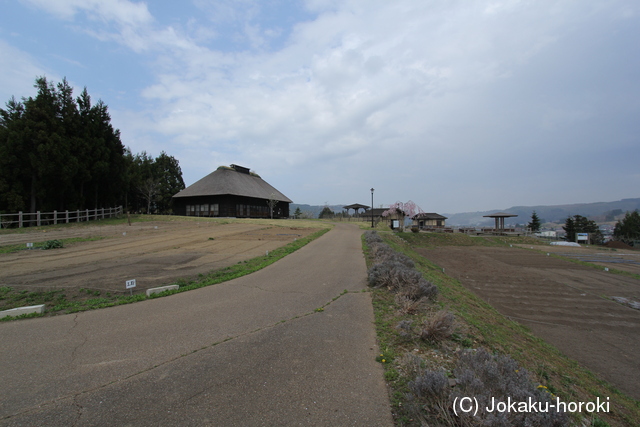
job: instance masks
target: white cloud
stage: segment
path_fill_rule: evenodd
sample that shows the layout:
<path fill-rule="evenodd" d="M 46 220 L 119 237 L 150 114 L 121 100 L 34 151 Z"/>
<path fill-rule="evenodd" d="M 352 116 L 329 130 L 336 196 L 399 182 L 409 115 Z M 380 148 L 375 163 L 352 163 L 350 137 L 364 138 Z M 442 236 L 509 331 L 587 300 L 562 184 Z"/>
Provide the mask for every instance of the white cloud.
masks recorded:
<path fill-rule="evenodd" d="M 18 100 L 26 94 L 34 93 L 34 80 L 36 76 L 48 75 L 50 76 L 54 74 L 41 65 L 36 58 L 14 47 L 0 39 L 0 58 L 6 58 L 11 60 L 4 60 L 0 61 L 0 97 L 4 103 L 13 96 Z"/>
<path fill-rule="evenodd" d="M 129 27 L 150 24 L 153 19 L 147 8 L 146 4 L 141 2 L 132 2 L 125 0 L 58 0 L 54 1 L 46 0 L 22 0 L 25 2 L 63 19 L 70 20 L 74 19 L 77 14 L 81 12 L 85 13 L 88 18 L 93 21 L 114 22 L 123 27 Z"/>
<path fill-rule="evenodd" d="M 251 167 L 263 175 L 290 179 L 294 169 L 303 169 L 310 180 L 322 180 L 322 184 L 299 183 L 294 200 L 313 188 L 319 200 L 345 201 L 352 187 L 380 187 L 379 197 L 387 202 L 433 197 L 419 185 L 424 196 L 413 196 L 417 186 L 404 185 L 414 176 L 422 177 L 480 204 L 482 188 L 501 183 L 480 181 L 477 177 L 520 162 L 528 152 L 555 152 L 594 145 L 597 119 L 605 123 L 602 101 L 638 90 L 622 90 L 614 83 L 595 72 L 606 53 L 613 62 L 607 72 L 629 64 L 614 42 L 614 32 L 636 21 L 638 7 L 626 0 L 593 3 L 570 0 L 554 2 L 515 0 L 335 1 L 308 0 L 304 5 L 314 19 L 291 22 L 264 19 L 269 8 L 257 0 L 194 2 L 202 16 L 193 16 L 183 21 L 152 15 L 145 4 L 123 1 L 60 1 L 28 0 L 32 4 L 69 21 L 101 40 L 118 43 L 143 55 L 152 64 L 154 79 L 139 91 L 148 110 L 114 112 L 125 135 L 145 149 L 153 146 L 182 157 L 187 182 L 192 182 L 220 164 L 237 162 Z M 514 177 L 533 170 L 531 163 L 513 169 Z M 531 189 L 523 177 L 509 183 Z M 638 49 L 622 39 L 631 56 Z M 441 198 L 453 206 L 457 197 L 449 195 Z M 383 179 L 378 175 L 391 168 L 395 172 Z M 595 46 L 600 39 L 613 49 Z M 287 2 L 275 2 L 284 10 Z M 500 197 L 497 189 L 490 200 Z"/>

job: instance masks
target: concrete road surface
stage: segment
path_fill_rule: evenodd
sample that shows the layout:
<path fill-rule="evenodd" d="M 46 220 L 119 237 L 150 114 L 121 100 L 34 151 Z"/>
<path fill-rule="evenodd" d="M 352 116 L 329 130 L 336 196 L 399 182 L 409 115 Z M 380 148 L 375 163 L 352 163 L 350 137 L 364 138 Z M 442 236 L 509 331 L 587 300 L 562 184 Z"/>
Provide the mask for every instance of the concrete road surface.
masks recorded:
<path fill-rule="evenodd" d="M 375 361 L 377 350 L 370 294 L 360 291 L 366 288 L 366 270 L 360 242 L 361 230 L 350 224 L 338 224 L 333 230 L 293 254 L 254 274 L 221 284 L 160 299 L 77 314 L 0 323 L 0 425 L 17 426 L 124 426 L 169 425 L 192 426 L 393 426 L 382 367 Z M 314 311 L 327 304 L 323 311 Z"/>

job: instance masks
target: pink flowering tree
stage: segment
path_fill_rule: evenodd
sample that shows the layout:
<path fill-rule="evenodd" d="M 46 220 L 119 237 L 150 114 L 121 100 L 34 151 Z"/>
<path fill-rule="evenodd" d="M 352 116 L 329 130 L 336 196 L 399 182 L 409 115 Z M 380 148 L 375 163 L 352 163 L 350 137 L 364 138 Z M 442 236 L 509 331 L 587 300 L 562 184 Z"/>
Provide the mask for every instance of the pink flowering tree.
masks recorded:
<path fill-rule="evenodd" d="M 382 214 L 383 217 L 388 217 L 395 214 L 398 215 L 400 222 L 400 230 L 404 232 L 404 221 L 406 216 L 412 217 L 417 214 L 423 212 L 421 208 L 416 204 L 410 200 L 405 203 L 401 202 L 397 202 L 391 205 L 388 210 L 384 211 Z"/>

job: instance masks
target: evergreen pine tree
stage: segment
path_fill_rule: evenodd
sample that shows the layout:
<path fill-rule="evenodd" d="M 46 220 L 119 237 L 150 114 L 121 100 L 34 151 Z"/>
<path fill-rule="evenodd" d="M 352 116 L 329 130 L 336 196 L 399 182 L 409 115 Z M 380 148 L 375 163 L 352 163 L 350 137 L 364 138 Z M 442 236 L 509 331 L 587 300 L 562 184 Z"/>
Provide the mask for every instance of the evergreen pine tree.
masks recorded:
<path fill-rule="evenodd" d="M 528 228 L 530 228 L 533 233 L 539 232 L 541 227 L 541 222 L 536 212 L 534 210 L 531 217 L 531 222 L 528 223 Z"/>
<path fill-rule="evenodd" d="M 624 242 L 630 244 L 637 240 L 640 240 L 640 213 L 636 210 L 632 212 L 626 212 L 624 218 L 616 223 L 613 234 L 615 238 Z"/>

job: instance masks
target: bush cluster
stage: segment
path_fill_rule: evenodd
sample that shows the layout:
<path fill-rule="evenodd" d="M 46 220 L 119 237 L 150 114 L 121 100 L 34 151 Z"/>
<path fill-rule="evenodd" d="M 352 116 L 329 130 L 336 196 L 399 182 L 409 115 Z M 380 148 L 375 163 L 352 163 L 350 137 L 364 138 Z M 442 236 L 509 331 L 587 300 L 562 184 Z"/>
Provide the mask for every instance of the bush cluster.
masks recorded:
<path fill-rule="evenodd" d="M 407 256 L 394 251 L 390 246 L 385 243 L 375 231 L 366 231 L 365 240 L 370 249 L 374 263 L 368 272 L 368 278 L 369 286 L 376 288 L 386 287 L 397 295 L 397 300 L 404 301 L 410 305 L 422 300 L 435 299 L 438 292 L 437 287 L 423 278 L 421 273 L 416 270 L 414 262 Z"/>
<path fill-rule="evenodd" d="M 48 240 L 50 241 L 46 241 L 42 247 L 43 250 L 55 249 L 56 248 L 61 248 L 63 247 L 63 243 L 59 240 Z"/>
<path fill-rule="evenodd" d="M 484 408 L 491 408 L 498 402 L 508 402 L 508 397 L 513 402 L 529 402 L 551 403 L 553 396 L 542 386 L 535 386 L 530 380 L 528 372 L 520 367 L 510 356 L 492 354 L 483 349 L 461 351 L 453 372 L 455 379 L 452 386 L 444 371 L 425 371 L 408 384 L 410 393 L 407 397 L 418 417 L 423 417 L 422 409 L 448 424 L 467 426 L 509 426 L 513 425 L 534 426 L 566 426 L 569 421 L 565 413 L 555 411 L 555 408 L 547 411 L 519 412 L 489 412 Z M 471 396 L 476 398 L 480 409 L 474 417 L 473 412 L 466 413 L 461 411 L 454 418 L 453 409 L 454 402 L 458 399 Z"/>
<path fill-rule="evenodd" d="M 451 337 L 455 330 L 455 316 L 451 313 L 445 310 L 441 310 L 429 315 L 420 323 L 415 328 L 413 320 L 402 320 L 395 326 L 399 336 L 407 340 L 411 340 L 417 337 L 424 341 L 427 341 L 433 344 Z M 406 310 L 404 310 L 400 309 L 408 314 L 416 314 Z M 396 297 L 396 303 L 401 304 Z"/>

